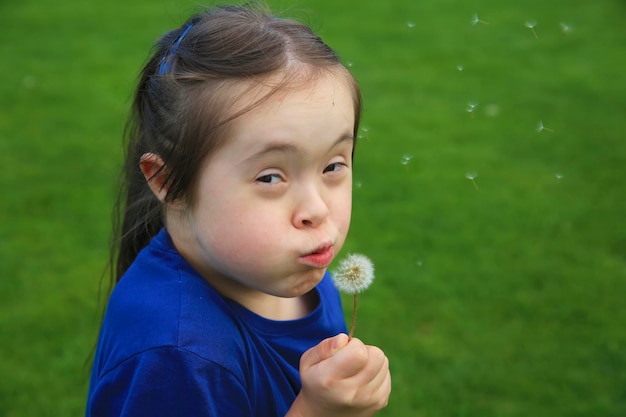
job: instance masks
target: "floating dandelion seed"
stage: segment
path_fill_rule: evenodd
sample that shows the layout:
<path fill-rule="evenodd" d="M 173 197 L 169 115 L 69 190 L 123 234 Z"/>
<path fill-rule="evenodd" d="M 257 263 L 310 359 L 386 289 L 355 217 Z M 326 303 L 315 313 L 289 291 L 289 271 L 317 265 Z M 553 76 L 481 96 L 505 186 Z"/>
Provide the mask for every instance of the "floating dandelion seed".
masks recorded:
<path fill-rule="evenodd" d="M 352 339 L 356 322 L 357 304 L 358 294 L 368 288 L 374 279 L 374 265 L 368 257 L 360 254 L 350 254 L 340 262 L 337 270 L 333 275 L 333 280 L 336 286 L 339 290 L 349 294 L 353 294 L 353 307 L 352 322 L 349 334 L 349 339 Z"/>
<path fill-rule="evenodd" d="M 568 33 L 572 31 L 573 29 L 571 26 L 561 21 L 560 26 L 563 33 Z"/>
<path fill-rule="evenodd" d="M 406 166 L 406 164 L 407 166 L 412 159 L 413 159 L 413 155 L 405 154 L 402 157 L 401 164 Z"/>
<path fill-rule="evenodd" d="M 484 24 L 489 24 L 489 23 L 480 19 L 478 13 L 475 13 L 471 21 L 471 24 L 475 26 L 476 25 L 479 23 Z"/>
<path fill-rule="evenodd" d="M 552 133 L 554 132 L 554 130 L 550 128 L 544 126 L 543 122 L 540 120 L 537 125 L 536 130 L 539 133 L 545 130 L 546 131 Z"/>
<path fill-rule="evenodd" d="M 358 135 L 359 140 L 360 139 L 362 138 L 369 139 L 369 133 L 368 135 L 369 129 L 366 127 L 362 127 L 361 130 L 362 133 Z"/>
<path fill-rule="evenodd" d="M 535 30 L 536 25 L 537 27 L 537 22 L 535 21 L 526 21 L 525 24 L 525 26 L 531 30 L 534 36 L 534 37 L 538 39 L 538 36 Z"/>
<path fill-rule="evenodd" d="M 474 116 L 474 112 L 478 105 L 478 103 L 476 102 L 469 102 L 466 107 L 466 111 L 471 114 L 472 119 Z"/>
<path fill-rule="evenodd" d="M 417 25 L 413 22 L 407 22 L 407 27 L 409 28 L 413 28 Z"/>
<path fill-rule="evenodd" d="M 456 68 L 458 71 L 462 71 L 464 70 L 464 66 L 462 65 L 457 65 Z"/>
<path fill-rule="evenodd" d="M 475 183 L 475 179 L 478 175 L 478 173 L 474 172 L 468 172 L 465 174 L 465 178 L 466 178 L 472 182 L 476 190 L 478 190 L 478 187 L 476 181 Z"/>
<path fill-rule="evenodd" d="M 560 180 L 564 178 L 564 175 L 560 173 L 556 173 L 555 176 L 558 180 Z"/>

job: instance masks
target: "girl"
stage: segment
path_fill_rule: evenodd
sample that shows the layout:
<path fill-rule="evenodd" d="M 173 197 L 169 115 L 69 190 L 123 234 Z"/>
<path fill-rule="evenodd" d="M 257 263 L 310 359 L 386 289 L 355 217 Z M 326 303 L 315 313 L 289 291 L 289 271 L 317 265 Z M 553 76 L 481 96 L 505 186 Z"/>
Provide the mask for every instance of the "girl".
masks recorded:
<path fill-rule="evenodd" d="M 274 17 L 257 7 L 218 7 L 196 15 L 179 28 L 163 36 L 142 72 L 136 93 L 130 125 L 118 249 L 113 254 L 117 283 L 109 300 L 94 360 L 86 416 L 369 416 L 386 405 L 391 387 L 388 361 L 381 350 L 353 339 L 348 343 L 338 294 L 326 269 L 341 248 L 348 232 L 351 212 L 352 159 L 361 107 L 358 85 L 332 50 L 303 24 Z"/>

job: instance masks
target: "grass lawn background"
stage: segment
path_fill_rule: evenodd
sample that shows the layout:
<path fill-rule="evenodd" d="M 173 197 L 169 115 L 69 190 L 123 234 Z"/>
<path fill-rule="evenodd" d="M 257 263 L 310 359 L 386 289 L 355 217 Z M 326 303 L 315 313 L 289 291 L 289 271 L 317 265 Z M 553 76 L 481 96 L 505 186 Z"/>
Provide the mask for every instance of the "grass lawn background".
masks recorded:
<path fill-rule="evenodd" d="M 626 3 L 617 0 L 583 1 L 400 1 L 381 2 L 300 0 L 296 5 L 282 0 L 268 3 L 310 23 L 343 56 L 361 83 L 366 106 L 356 155 L 353 226 L 343 254 L 356 250 L 371 256 L 377 268 L 377 280 L 361 298 L 356 336 L 383 348 L 391 360 L 394 389 L 385 416 L 626 416 L 626 310 L 622 304 L 626 289 L 626 143 L 626 53 Z M 99 286 L 107 255 L 111 207 L 121 155 L 121 136 L 136 76 L 152 42 L 166 30 L 180 24 L 195 7 L 195 2 L 169 0 L 95 3 L 82 0 L 0 2 L 0 154 L 2 194 L 0 212 L 0 416 L 76 416 L 83 415 L 89 368 L 85 363 L 97 335 L 100 311 Z M 350 299 L 346 298 L 346 315 L 349 319 Z"/>

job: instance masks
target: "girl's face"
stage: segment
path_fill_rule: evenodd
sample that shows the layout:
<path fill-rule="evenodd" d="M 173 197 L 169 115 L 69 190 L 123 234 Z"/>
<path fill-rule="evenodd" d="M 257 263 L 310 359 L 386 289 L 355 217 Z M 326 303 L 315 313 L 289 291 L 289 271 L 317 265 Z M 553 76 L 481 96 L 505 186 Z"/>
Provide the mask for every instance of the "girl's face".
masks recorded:
<path fill-rule="evenodd" d="M 279 92 L 257 107 L 234 120 L 227 142 L 209 158 L 200 175 L 197 203 L 188 213 L 173 219 L 168 215 L 168 228 L 178 251 L 222 294 L 248 307 L 306 294 L 321 280 L 326 269 L 343 245 L 348 232 L 351 214 L 352 164 L 354 117 L 353 96 L 344 75 L 329 74 L 301 88 Z M 247 93 L 249 100 L 257 99 L 259 90 Z"/>

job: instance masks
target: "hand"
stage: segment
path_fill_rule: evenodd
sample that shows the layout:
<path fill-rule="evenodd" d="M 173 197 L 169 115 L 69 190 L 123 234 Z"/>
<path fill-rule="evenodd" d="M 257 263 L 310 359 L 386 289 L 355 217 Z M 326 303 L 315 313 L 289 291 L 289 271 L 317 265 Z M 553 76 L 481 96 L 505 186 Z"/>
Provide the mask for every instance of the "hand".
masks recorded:
<path fill-rule="evenodd" d="M 387 405 L 391 389 L 391 380 L 388 360 L 384 353 L 377 347 L 364 345 L 360 340 L 354 338 L 349 341 L 347 335 L 342 334 L 326 339 L 303 354 L 300 363 L 300 372 L 302 388 L 287 416 L 312 417 L 331 417 L 335 416 L 368 417 Z"/>

